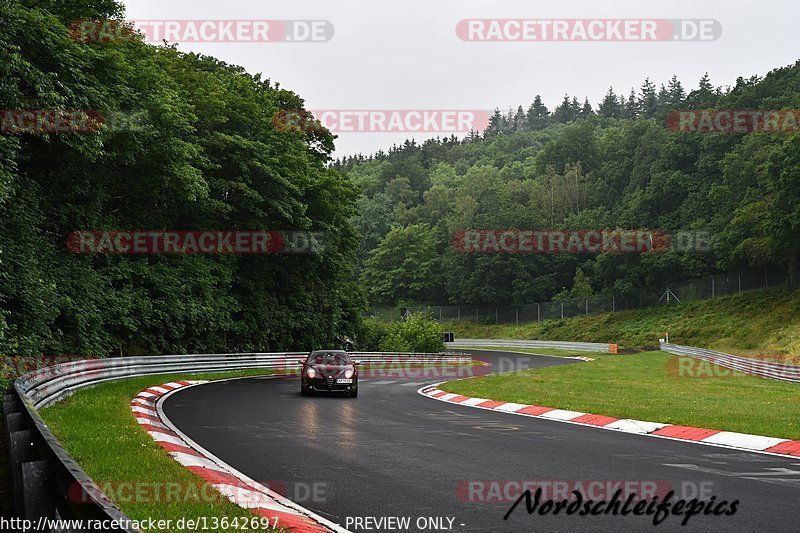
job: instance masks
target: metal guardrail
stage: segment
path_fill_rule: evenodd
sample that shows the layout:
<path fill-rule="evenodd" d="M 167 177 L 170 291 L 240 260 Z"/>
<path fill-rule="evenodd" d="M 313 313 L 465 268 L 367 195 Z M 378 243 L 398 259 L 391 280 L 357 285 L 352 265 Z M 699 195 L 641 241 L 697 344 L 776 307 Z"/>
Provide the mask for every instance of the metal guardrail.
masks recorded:
<path fill-rule="evenodd" d="M 449 347 L 498 347 L 543 348 L 610 353 L 617 353 L 619 345 L 613 344 L 578 342 L 546 341 L 536 340 L 487 339 L 456 339 L 454 342 L 445 344 Z"/>
<path fill-rule="evenodd" d="M 728 354 L 705 349 L 661 342 L 660 350 L 671 354 L 691 357 L 699 359 L 727 368 L 745 373 L 782 381 L 800 383 L 800 366 L 782 364 Z"/>
<path fill-rule="evenodd" d="M 292 352 L 288 353 L 212 354 L 185 356 L 157 356 L 99 359 L 64 363 L 30 373 L 18 379 L 21 389 L 37 409 L 47 406 L 67 396 L 77 389 L 100 382 L 150 374 L 187 373 L 205 371 L 223 371 L 253 368 L 284 369 L 299 368 L 298 360 L 307 356 L 307 352 Z M 354 359 L 361 360 L 366 364 L 392 361 L 400 359 L 407 363 L 425 362 L 434 359 L 439 362 L 454 363 L 471 362 L 465 356 L 458 354 L 431 354 L 359 352 L 350 352 Z"/>
<path fill-rule="evenodd" d="M 253 369 L 299 369 L 299 362 L 308 352 L 284 353 L 206 354 L 98 359 L 63 363 L 31 372 L 15 380 L 3 398 L 14 507 L 19 519 L 31 520 L 34 525 L 46 519 L 83 520 L 107 520 L 123 524 L 131 522 L 105 495 L 98 491 L 94 482 L 61 445 L 39 415 L 38 410 L 68 396 L 77 390 L 108 381 L 148 375 Z M 378 353 L 350 352 L 354 359 L 366 365 L 401 361 L 405 363 L 471 363 L 471 355 L 455 353 L 428 354 L 420 353 Z M 136 529 L 119 528 L 104 531 L 136 533 Z M 66 533 L 74 530 L 61 529 Z"/>

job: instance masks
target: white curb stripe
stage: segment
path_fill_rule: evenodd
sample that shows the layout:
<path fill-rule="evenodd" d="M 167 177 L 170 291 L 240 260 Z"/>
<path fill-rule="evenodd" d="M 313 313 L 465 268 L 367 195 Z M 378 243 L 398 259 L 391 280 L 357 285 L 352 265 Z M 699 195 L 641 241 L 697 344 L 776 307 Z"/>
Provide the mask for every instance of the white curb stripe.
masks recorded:
<path fill-rule="evenodd" d="M 180 439 L 172 436 L 161 432 L 151 431 L 147 431 L 156 442 L 166 442 L 177 445 L 181 446 L 185 446 L 185 443 Z"/>
<path fill-rule="evenodd" d="M 726 432 L 724 431 L 705 438 L 702 442 L 714 443 L 737 447 L 759 450 L 764 450 L 788 440 L 784 439 L 732 432 Z"/>
<path fill-rule="evenodd" d="M 495 408 L 495 410 L 509 412 L 515 412 L 528 406 L 528 405 L 509 402 Z"/>
<path fill-rule="evenodd" d="M 450 399 L 457 397 L 458 395 L 453 393 L 449 393 L 439 397 L 438 399 L 446 401 L 452 400 Z"/>
<path fill-rule="evenodd" d="M 482 398 L 469 398 L 469 399 L 459 403 L 462 405 L 475 406 L 481 403 L 485 402 L 490 401 L 490 400 Z"/>
<path fill-rule="evenodd" d="M 140 398 L 134 398 L 131 402 L 132 404 L 136 404 L 146 406 L 151 406 L 154 404 L 153 403 L 147 400 Z"/>
<path fill-rule="evenodd" d="M 141 406 L 137 405 L 131 408 L 132 412 L 137 413 L 142 413 L 155 416 L 156 416 L 157 418 L 158 414 L 155 410 Z"/>
<path fill-rule="evenodd" d="M 161 386 L 164 387 L 170 387 L 172 390 L 184 387 L 184 385 L 176 382 L 170 382 Z"/>
<path fill-rule="evenodd" d="M 213 462 L 207 459 L 194 455 L 187 454 L 183 452 L 170 452 L 170 455 L 180 464 L 187 467 L 199 467 L 224 473 L 228 473 L 225 470 Z M 183 447 L 187 445 L 182 442 Z"/>
<path fill-rule="evenodd" d="M 155 421 L 148 419 L 143 418 L 139 418 L 137 417 L 136 419 L 139 424 L 144 424 L 164 429 L 169 429 L 168 427 L 160 422 Z"/>
<path fill-rule="evenodd" d="M 647 434 L 667 426 L 669 424 L 658 423 L 628 419 L 622 419 L 605 426 L 604 427 L 632 433 Z"/>
<path fill-rule="evenodd" d="M 539 417 L 543 418 L 547 418 L 551 419 L 558 420 L 568 421 L 585 415 L 586 413 L 567 410 L 555 409 L 539 415 Z"/>
<path fill-rule="evenodd" d="M 159 386 L 153 386 L 146 390 L 150 391 L 154 391 L 157 393 L 161 394 L 165 394 L 170 391 L 169 390 Z"/>
<path fill-rule="evenodd" d="M 147 398 L 157 397 L 157 395 L 151 393 L 146 391 L 142 391 L 137 394 L 138 397 Z"/>

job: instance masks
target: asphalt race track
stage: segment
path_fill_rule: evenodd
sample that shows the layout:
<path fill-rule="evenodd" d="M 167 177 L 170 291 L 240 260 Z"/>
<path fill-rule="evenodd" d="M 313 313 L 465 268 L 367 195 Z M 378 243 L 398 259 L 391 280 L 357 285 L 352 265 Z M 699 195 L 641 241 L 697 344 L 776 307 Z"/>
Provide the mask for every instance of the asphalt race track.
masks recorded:
<path fill-rule="evenodd" d="M 416 390 L 439 379 L 361 377 L 359 398 L 351 399 L 330 396 L 300 397 L 299 379 L 241 379 L 193 387 L 172 395 L 164 404 L 164 412 L 179 429 L 209 451 L 254 480 L 283 488 L 289 498 L 352 531 L 391 531 L 372 522 L 354 528 L 353 517 L 411 517 L 409 531 L 445 531 L 450 517 L 453 531 L 772 531 L 798 531 L 800 508 L 800 458 L 784 458 L 611 431 L 454 405 L 422 397 Z M 693 499 L 699 490 L 701 499 L 740 500 L 735 516 L 693 515 L 687 527 L 681 527 L 682 516 L 669 516 L 656 527 L 651 516 L 528 515 L 523 501 L 505 522 L 503 518 L 519 492 L 509 501 L 486 503 L 478 500 L 493 495 L 491 487 L 510 487 L 506 482 L 527 480 L 568 482 L 582 481 L 653 483 L 676 490 L 677 498 Z M 510 369 L 511 361 L 526 368 L 583 363 L 555 358 L 473 350 L 474 356 L 494 363 L 494 369 Z M 442 517 L 444 528 L 429 524 L 417 529 L 416 520 L 421 517 Z"/>

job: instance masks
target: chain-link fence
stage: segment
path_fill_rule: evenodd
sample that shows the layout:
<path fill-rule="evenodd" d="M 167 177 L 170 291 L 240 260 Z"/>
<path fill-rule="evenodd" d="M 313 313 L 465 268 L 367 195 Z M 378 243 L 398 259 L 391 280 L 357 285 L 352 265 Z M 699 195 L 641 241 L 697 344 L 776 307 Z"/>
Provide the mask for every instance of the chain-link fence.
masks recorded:
<path fill-rule="evenodd" d="M 784 284 L 786 280 L 786 273 L 776 270 L 762 271 L 710 276 L 671 284 L 665 287 L 643 289 L 633 296 L 601 296 L 523 305 L 477 305 L 445 306 L 431 305 L 404 307 L 373 307 L 367 315 L 386 321 L 400 320 L 411 313 L 425 312 L 440 322 L 457 321 L 470 321 L 480 323 L 493 323 L 514 324 L 534 322 L 623 310 L 638 309 L 651 306 L 734 295 L 747 291 L 763 289 Z"/>

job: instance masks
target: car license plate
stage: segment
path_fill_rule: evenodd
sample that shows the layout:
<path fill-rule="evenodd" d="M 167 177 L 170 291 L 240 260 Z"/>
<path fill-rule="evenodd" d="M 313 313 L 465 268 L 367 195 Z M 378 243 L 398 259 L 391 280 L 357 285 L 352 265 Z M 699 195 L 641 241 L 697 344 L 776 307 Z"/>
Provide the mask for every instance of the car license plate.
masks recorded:
<path fill-rule="evenodd" d="M 341 379 L 337 379 L 336 382 L 338 384 L 351 384 L 353 383 L 353 379 L 349 379 L 339 378 Z"/>

